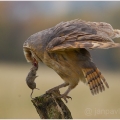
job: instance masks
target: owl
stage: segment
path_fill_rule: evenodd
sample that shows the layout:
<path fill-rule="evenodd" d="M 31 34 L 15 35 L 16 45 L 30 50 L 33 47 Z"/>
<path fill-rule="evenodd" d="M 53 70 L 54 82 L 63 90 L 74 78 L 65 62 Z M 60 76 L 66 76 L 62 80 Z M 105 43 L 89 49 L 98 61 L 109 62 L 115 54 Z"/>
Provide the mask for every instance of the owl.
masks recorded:
<path fill-rule="evenodd" d="M 69 21 L 60 23 L 55 26 L 45 30 L 39 32 L 32 35 L 24 42 L 23 47 L 24 54 L 27 61 L 32 63 L 34 66 L 38 67 L 38 63 L 41 62 L 51 68 L 62 78 L 64 82 L 62 84 L 55 87 L 47 91 L 48 92 L 52 91 L 53 90 L 58 90 L 63 87 L 68 87 L 66 91 L 62 94 L 61 93 L 59 97 L 63 98 L 67 103 L 67 98 L 71 98 L 72 97 L 68 96 L 69 92 L 73 89 L 78 85 L 79 81 L 81 81 L 87 84 L 88 85 L 90 90 L 93 95 L 103 91 L 105 90 L 105 85 L 108 89 L 110 87 L 109 86 L 106 80 L 100 71 L 92 60 L 90 55 L 89 50 L 94 49 L 106 49 L 111 48 L 120 47 L 120 43 L 115 43 L 112 39 L 120 37 L 120 30 L 116 29 L 113 29 L 111 25 L 107 23 L 103 22 L 88 22 L 81 20 L 77 19 Z"/>

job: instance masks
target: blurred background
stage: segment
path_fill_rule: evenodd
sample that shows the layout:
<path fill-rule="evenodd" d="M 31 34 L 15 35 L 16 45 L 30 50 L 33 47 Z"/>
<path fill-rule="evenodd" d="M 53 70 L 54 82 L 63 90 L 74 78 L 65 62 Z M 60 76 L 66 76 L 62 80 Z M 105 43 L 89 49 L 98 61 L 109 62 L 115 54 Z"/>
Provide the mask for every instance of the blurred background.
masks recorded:
<path fill-rule="evenodd" d="M 62 2 L 55 1 L 51 2 L 43 1 L 35 1 L 37 2 L 29 1 L 22 1 L 4 2 L 0 1 L 0 69 L 1 73 L 0 78 L 0 118 L 34 118 L 40 118 L 31 102 L 31 98 L 29 96 L 31 91 L 26 84 L 25 79 L 31 67 L 31 64 L 27 63 L 23 54 L 23 49 L 22 47 L 25 40 L 31 35 L 37 32 L 54 26 L 58 23 L 64 21 L 72 20 L 78 18 L 86 21 L 101 22 L 105 22 L 109 23 L 116 29 L 120 29 L 120 2 L 110 2 L 96 1 L 92 2 L 84 1 L 85 2 L 80 1 L 76 2 L 68 1 L 67 2 L 61 1 Z M 70 99 L 67 105 L 70 110 L 72 114 L 73 118 L 120 118 L 120 79 L 119 81 L 120 75 L 120 48 L 113 48 L 115 49 L 101 50 L 94 50 L 90 51 L 92 55 L 94 61 L 98 67 L 102 72 L 109 84 L 110 88 L 103 92 L 98 95 L 92 96 L 87 86 L 80 82 L 78 86 L 69 94 L 73 98 L 72 102 Z M 63 82 L 59 76 L 51 69 L 40 63 L 39 65 L 39 69 L 37 73 L 39 77 L 36 79 L 37 87 L 41 89 L 39 91 L 35 90 L 33 95 L 34 97 L 43 94 L 47 90 Z M 86 111 L 88 107 L 91 110 L 89 115 Z M 99 114 L 95 114 L 96 110 L 100 111 Z M 114 41 L 120 43 L 119 38 Z M 62 89 L 61 91 L 62 93 L 67 89 Z"/>

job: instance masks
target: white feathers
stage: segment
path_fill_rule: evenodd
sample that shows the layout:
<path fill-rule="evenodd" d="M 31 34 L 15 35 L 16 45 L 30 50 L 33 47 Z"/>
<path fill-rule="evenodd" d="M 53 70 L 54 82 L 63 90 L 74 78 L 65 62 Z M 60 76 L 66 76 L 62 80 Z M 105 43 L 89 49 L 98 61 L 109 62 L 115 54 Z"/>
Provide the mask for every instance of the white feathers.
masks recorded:
<path fill-rule="evenodd" d="M 119 38 L 120 36 L 120 30 L 118 29 L 114 29 L 114 38 Z"/>
<path fill-rule="evenodd" d="M 93 40 L 91 44 L 94 46 L 90 47 L 94 49 L 95 48 L 105 49 L 117 47 L 120 47 L 120 44 L 119 43 L 107 42 L 106 43 L 102 42 L 103 43 L 99 42 L 93 42 Z"/>

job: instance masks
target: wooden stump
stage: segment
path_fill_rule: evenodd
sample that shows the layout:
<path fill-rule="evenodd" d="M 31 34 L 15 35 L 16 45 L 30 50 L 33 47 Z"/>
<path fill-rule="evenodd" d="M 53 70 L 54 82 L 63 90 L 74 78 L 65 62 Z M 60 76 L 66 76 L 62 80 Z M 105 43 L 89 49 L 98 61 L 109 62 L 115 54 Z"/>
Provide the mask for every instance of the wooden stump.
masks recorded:
<path fill-rule="evenodd" d="M 37 111 L 41 119 L 72 119 L 71 113 L 67 107 L 61 99 L 62 98 L 58 98 L 58 97 L 60 94 L 60 92 L 58 91 L 52 91 L 51 93 L 47 93 L 42 95 L 38 97 L 35 97 L 35 98 L 31 100 Z"/>

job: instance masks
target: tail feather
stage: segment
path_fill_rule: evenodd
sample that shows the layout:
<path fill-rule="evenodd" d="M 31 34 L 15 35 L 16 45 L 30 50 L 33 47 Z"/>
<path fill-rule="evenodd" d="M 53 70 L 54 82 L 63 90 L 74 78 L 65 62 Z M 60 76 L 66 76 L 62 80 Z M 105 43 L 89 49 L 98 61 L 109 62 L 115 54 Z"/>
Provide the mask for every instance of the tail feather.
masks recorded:
<path fill-rule="evenodd" d="M 109 87 L 109 86 L 106 80 L 98 69 L 97 67 L 97 71 L 96 69 L 97 73 L 101 76 L 100 77 L 108 89 Z"/>
<path fill-rule="evenodd" d="M 105 89 L 100 77 L 99 74 L 98 75 L 96 71 L 95 71 L 93 72 L 93 76 L 95 76 L 95 78 L 94 78 L 96 82 L 96 86 L 99 88 L 97 89 L 101 91 L 100 92 L 104 91 Z"/>
<path fill-rule="evenodd" d="M 108 89 L 109 88 L 108 84 L 105 79 L 101 73 L 98 69 L 99 68 L 85 68 L 83 69 L 82 70 L 84 75 L 88 84 L 89 84 L 89 89 L 90 87 L 91 92 L 93 95 L 103 91 L 105 90 L 104 83 Z"/>
<path fill-rule="evenodd" d="M 99 83 L 98 75 L 97 75 L 95 71 L 93 71 L 92 76 L 94 79 L 97 91 L 98 94 L 100 89 L 101 92 L 102 89 L 100 85 L 102 83 Z"/>

